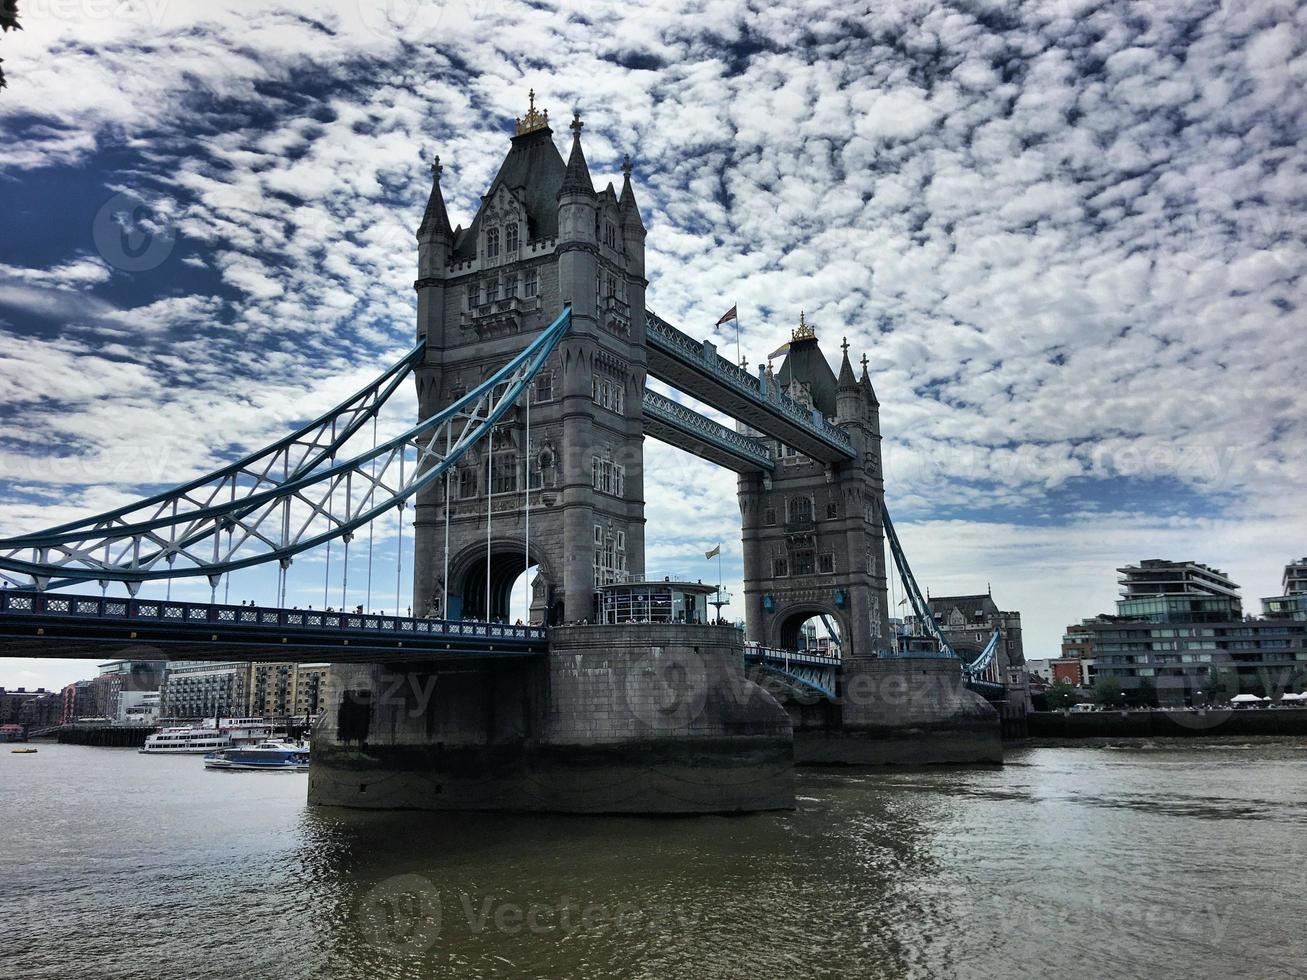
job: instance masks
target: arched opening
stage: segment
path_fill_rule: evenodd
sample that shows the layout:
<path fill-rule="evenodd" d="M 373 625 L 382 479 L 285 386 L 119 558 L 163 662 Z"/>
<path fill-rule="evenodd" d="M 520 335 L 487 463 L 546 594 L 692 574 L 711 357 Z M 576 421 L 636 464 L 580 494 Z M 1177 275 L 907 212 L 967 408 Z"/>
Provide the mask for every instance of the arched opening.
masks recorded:
<path fill-rule="evenodd" d="M 843 641 L 839 619 L 833 614 L 811 609 L 794 611 L 780 623 L 778 632 L 779 646 L 784 649 L 821 651 L 842 655 Z"/>
<path fill-rule="evenodd" d="M 553 624 L 550 605 L 552 595 L 547 574 L 540 564 L 534 562 L 528 567 L 525 556 L 519 547 L 504 546 L 492 549 L 488 557 L 484 550 L 467 556 L 466 561 L 459 563 L 459 571 L 452 574 L 451 618 L 513 622 Z M 490 601 L 487 606 L 487 587 Z"/>

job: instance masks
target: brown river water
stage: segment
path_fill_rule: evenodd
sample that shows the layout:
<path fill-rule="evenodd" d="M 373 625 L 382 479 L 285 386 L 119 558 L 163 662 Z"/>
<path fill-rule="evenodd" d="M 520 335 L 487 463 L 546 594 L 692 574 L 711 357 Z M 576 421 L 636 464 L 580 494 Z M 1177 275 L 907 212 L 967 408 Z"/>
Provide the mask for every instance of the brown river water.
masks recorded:
<path fill-rule="evenodd" d="M 1003 768 L 900 771 L 801 770 L 797 811 L 737 817 L 635 818 L 363 812 L 307 807 L 305 773 L 205 772 L 199 757 L 145 756 L 129 750 L 39 744 L 36 755 L 0 755 L 0 975 L 16 978 L 209 978 L 265 980 L 452 977 L 811 978 L 1261 978 L 1307 976 L 1307 740 L 1224 741 L 1212 740 L 1014 749 Z"/>

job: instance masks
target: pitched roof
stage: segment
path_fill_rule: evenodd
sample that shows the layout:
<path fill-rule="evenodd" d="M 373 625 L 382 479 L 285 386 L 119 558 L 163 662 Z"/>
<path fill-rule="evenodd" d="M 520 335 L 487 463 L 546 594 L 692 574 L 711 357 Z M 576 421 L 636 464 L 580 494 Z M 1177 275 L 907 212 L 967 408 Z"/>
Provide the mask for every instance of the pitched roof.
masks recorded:
<path fill-rule="evenodd" d="M 983 620 L 985 616 L 994 614 L 999 611 L 991 596 L 987 593 L 978 595 L 950 596 L 931 596 L 927 601 L 932 612 L 938 618 L 947 617 L 955 607 L 962 613 L 968 623 Z"/>
<path fill-rule="evenodd" d="M 442 234 L 449 238 L 453 235 L 440 185 L 440 167 L 438 157 L 436 162 L 433 166 L 433 183 L 432 188 L 423 218 L 417 232 L 419 238 L 428 233 Z"/>
<path fill-rule="evenodd" d="M 821 350 L 815 336 L 791 340 L 786 357 L 776 376 L 777 381 L 785 388 L 795 380 L 808 385 L 814 407 L 820 410 L 824 416 L 833 417 L 837 414 L 836 403 L 837 380 L 834 373 Z"/>
<path fill-rule="evenodd" d="M 456 235 L 453 250 L 454 260 L 475 259 L 477 238 L 485 205 L 501 185 L 514 192 L 523 203 L 528 220 L 527 241 L 555 237 L 558 233 L 557 193 L 562 185 L 566 166 L 552 139 L 552 131 L 546 126 L 512 137 L 510 149 L 492 183 L 484 196 L 476 217 L 468 228 Z"/>

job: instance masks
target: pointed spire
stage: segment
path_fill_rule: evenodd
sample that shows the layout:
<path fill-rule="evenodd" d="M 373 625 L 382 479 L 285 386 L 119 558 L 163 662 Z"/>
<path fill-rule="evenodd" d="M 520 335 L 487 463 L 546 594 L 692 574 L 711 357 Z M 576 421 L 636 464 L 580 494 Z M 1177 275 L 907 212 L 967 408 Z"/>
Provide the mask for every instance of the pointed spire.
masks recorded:
<path fill-rule="evenodd" d="M 579 111 L 575 111 L 573 120 L 569 127 L 573 133 L 573 142 L 563 181 L 559 191 L 560 195 L 567 192 L 582 192 L 594 195 L 594 188 L 580 142 L 580 134 L 583 124 L 580 118 Z"/>
<path fill-rule="evenodd" d="M 862 368 L 862 374 L 859 383 L 870 400 L 870 404 L 879 408 L 879 402 L 876 395 L 869 376 L 868 365 L 868 358 L 864 352 L 861 360 Z"/>
<path fill-rule="evenodd" d="M 638 205 L 637 205 L 631 182 L 631 177 L 633 169 L 629 154 L 625 154 L 623 160 L 622 168 L 623 176 L 623 186 L 619 201 L 619 208 L 623 217 L 624 223 L 632 222 L 642 229 L 644 228 Z"/>
<path fill-rule="evenodd" d="M 838 379 L 838 389 L 843 390 L 857 390 L 857 384 L 848 355 L 849 345 L 845 337 L 841 345 L 843 353 Z"/>
<path fill-rule="evenodd" d="M 431 165 L 432 181 L 432 188 L 422 221 L 417 232 L 419 238 L 430 235 L 435 237 L 444 236 L 452 240 L 453 235 L 440 186 L 440 178 L 443 170 L 439 156 L 435 156 Z"/>

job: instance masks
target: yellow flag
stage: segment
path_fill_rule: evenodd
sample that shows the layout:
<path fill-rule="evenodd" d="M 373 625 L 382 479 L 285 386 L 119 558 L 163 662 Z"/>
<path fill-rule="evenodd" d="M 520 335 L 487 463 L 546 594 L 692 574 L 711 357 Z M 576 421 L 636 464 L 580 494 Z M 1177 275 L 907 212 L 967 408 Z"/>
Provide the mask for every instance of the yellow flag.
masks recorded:
<path fill-rule="evenodd" d="M 711 559 L 718 556 L 721 551 L 721 547 L 722 546 L 718 545 L 711 550 L 705 553 L 705 559 Z"/>

